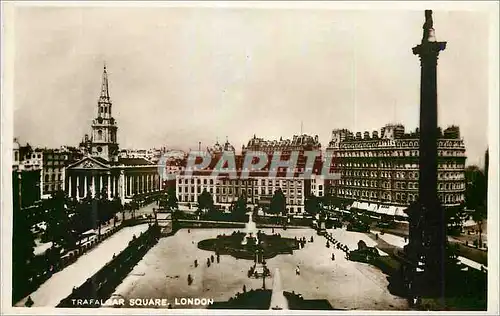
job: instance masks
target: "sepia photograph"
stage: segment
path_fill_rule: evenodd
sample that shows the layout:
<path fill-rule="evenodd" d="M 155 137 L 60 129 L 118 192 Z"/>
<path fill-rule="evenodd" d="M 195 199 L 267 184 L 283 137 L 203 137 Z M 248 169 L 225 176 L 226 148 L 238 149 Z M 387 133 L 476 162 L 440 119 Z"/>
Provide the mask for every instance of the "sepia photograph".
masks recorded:
<path fill-rule="evenodd" d="M 321 2 L 311 6 L 304 2 L 50 2 L 5 1 L 2 5 L 2 312 L 27 314 L 76 312 L 98 314 L 186 313 L 257 312 L 272 313 L 338 311 L 362 313 L 428 311 L 498 313 L 498 3 L 408 3 Z"/>

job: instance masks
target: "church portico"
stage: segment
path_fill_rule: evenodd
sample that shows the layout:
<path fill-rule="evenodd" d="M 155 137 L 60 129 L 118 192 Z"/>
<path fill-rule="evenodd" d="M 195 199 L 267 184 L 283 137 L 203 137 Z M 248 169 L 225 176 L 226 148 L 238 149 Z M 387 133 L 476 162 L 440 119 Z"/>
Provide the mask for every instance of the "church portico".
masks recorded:
<path fill-rule="evenodd" d="M 80 200 L 86 197 L 95 198 L 113 199 L 118 198 L 124 203 L 136 196 L 156 192 L 161 190 L 160 178 L 158 172 L 158 166 L 143 158 L 119 158 L 117 138 L 118 125 L 112 114 L 112 104 L 109 93 L 108 73 L 104 66 L 101 89 L 97 107 L 97 116 L 92 122 L 91 127 L 92 131 L 88 146 L 87 156 L 67 167 L 65 174 L 66 180 L 66 185 L 65 189 L 69 197 Z"/>
<path fill-rule="evenodd" d="M 80 200 L 86 197 L 114 199 L 116 197 L 123 199 L 129 199 L 138 194 L 144 194 L 158 192 L 160 189 L 160 184 L 157 166 L 143 160 L 144 165 L 126 166 L 128 165 L 118 165 L 112 166 L 101 163 L 94 157 L 89 156 L 72 165 L 67 168 L 67 185 L 66 189 L 69 197 Z"/>

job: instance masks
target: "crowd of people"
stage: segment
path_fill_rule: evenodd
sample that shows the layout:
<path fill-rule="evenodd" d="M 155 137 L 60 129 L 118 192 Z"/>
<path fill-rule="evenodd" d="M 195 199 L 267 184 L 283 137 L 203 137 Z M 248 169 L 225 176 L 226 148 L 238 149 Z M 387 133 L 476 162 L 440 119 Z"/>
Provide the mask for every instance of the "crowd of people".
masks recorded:
<path fill-rule="evenodd" d="M 335 239 L 332 235 L 326 234 L 325 235 L 326 239 L 327 237 L 326 247 L 329 248 L 330 248 L 330 241 L 338 250 L 342 250 L 345 254 L 347 260 L 348 259 L 350 250 L 348 246 L 339 242 L 339 241 Z M 335 259 L 335 256 L 333 252 L 332 254 L 332 261 L 336 260 Z"/>

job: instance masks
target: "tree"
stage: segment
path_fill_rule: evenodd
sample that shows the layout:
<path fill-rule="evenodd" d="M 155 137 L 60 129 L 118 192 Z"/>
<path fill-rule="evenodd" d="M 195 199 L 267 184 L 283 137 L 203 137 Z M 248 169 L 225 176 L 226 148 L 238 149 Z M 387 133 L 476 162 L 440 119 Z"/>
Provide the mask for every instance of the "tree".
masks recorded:
<path fill-rule="evenodd" d="M 487 178 L 483 172 L 476 166 L 470 166 L 466 168 L 465 176 L 466 174 L 466 205 L 468 208 L 473 210 L 472 219 L 477 223 L 479 234 L 479 246 L 483 245 L 482 244 L 482 228 L 484 221 L 487 217 Z"/>
<path fill-rule="evenodd" d="M 242 196 L 241 195 L 233 205 L 232 210 L 232 212 L 235 217 L 240 218 L 244 217 L 246 214 L 247 203 L 245 195 Z"/>
<path fill-rule="evenodd" d="M 314 216 L 319 213 L 323 212 L 323 207 L 321 199 L 312 194 L 306 199 L 305 204 L 305 211 L 310 214 Z"/>
<path fill-rule="evenodd" d="M 134 199 L 129 203 L 129 210 L 132 214 L 132 218 L 135 218 L 136 213 L 135 213 L 138 209 L 139 211 L 139 206 L 138 202 Z"/>
<path fill-rule="evenodd" d="M 34 257 L 34 251 L 35 243 L 33 234 L 25 212 L 19 208 L 14 207 L 13 212 L 13 228 L 12 251 L 12 274 L 13 294 L 13 298 L 19 298 L 19 297 L 27 283 L 29 277 L 31 273 L 29 268 L 31 262 Z"/>
<path fill-rule="evenodd" d="M 273 214 L 279 214 L 284 212 L 286 208 L 286 199 L 280 187 L 279 189 L 275 191 L 271 200 L 269 212 Z"/>
<path fill-rule="evenodd" d="M 465 169 L 466 185 L 466 189 L 465 200 L 467 208 L 473 210 L 477 207 L 485 204 L 486 199 L 487 195 L 487 182 L 485 174 L 476 166 L 470 166 Z"/>
<path fill-rule="evenodd" d="M 479 234 L 479 247 L 483 246 L 482 245 L 482 234 L 483 230 L 482 228 L 484 221 L 487 217 L 486 210 L 486 206 L 484 205 L 478 205 L 472 214 L 472 219 L 477 223 Z"/>
<path fill-rule="evenodd" d="M 69 216 L 66 207 L 66 199 L 63 191 L 59 191 L 54 193 L 50 199 L 45 202 L 45 206 L 48 211 L 47 225 L 47 229 L 46 234 L 47 238 L 55 244 L 65 247 L 71 247 L 73 242 L 74 242 L 70 234 L 70 226 Z"/>
<path fill-rule="evenodd" d="M 124 206 L 122 203 L 121 199 L 117 196 L 116 195 L 112 201 L 112 207 L 114 211 L 115 214 L 120 213 L 122 214 L 122 222 L 124 219 L 124 210 L 125 212 Z"/>
<path fill-rule="evenodd" d="M 172 186 L 168 188 L 167 193 L 167 207 L 171 210 L 173 211 L 178 209 L 178 200 L 177 200 L 175 187 Z"/>
<path fill-rule="evenodd" d="M 208 212 L 213 210 L 214 209 L 214 205 L 212 196 L 205 188 L 202 193 L 198 196 L 198 210 L 201 211 L 206 211 Z"/>

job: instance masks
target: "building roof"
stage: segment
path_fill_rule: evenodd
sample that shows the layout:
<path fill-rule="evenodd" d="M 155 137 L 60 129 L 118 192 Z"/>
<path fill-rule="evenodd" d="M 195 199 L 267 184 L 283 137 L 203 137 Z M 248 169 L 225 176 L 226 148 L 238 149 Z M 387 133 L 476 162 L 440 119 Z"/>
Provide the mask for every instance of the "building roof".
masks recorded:
<path fill-rule="evenodd" d="M 117 164 L 121 165 L 121 164 L 129 166 L 144 165 L 153 165 L 153 163 L 143 158 L 119 158 Z"/>

